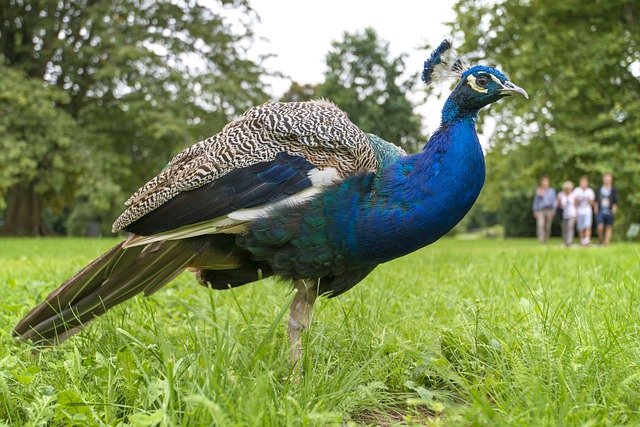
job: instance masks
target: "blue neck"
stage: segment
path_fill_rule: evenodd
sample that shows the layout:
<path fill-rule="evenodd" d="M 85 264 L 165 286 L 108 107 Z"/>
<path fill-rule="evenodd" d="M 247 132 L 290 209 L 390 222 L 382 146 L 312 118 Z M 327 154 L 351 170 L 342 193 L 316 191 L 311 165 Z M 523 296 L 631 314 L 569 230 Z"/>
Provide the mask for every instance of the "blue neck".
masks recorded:
<path fill-rule="evenodd" d="M 457 120 L 471 120 L 475 121 L 477 117 L 477 110 L 463 111 L 460 109 L 458 101 L 454 98 L 452 94 L 447 100 L 444 105 L 442 112 L 441 123 L 441 127 L 447 126 L 453 123 Z M 474 131 L 475 133 L 475 126 Z"/>
<path fill-rule="evenodd" d="M 434 133 L 421 153 L 401 158 L 386 169 L 382 175 L 376 178 L 372 194 L 366 202 L 367 208 L 358 213 L 354 238 L 349 241 L 350 250 L 364 260 L 381 263 L 414 251 L 435 241 L 452 229 L 467 213 L 477 198 L 484 182 L 485 174 L 484 156 L 475 131 L 475 120 L 471 117 L 455 117 L 447 120 L 443 110 L 443 125 Z"/>

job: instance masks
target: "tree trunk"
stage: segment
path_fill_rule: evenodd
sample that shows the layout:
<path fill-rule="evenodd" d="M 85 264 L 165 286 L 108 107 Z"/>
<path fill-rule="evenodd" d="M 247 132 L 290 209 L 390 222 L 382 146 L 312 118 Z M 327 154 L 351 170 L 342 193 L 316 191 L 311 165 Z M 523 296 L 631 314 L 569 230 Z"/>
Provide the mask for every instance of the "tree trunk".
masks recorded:
<path fill-rule="evenodd" d="M 29 183 L 20 183 L 10 188 L 6 199 L 7 205 L 5 213 L 4 224 L 0 229 L 0 235 L 11 236 L 37 236 L 44 235 L 46 230 L 43 221 L 42 208 L 43 210 L 42 196 L 35 191 L 33 182 Z"/>

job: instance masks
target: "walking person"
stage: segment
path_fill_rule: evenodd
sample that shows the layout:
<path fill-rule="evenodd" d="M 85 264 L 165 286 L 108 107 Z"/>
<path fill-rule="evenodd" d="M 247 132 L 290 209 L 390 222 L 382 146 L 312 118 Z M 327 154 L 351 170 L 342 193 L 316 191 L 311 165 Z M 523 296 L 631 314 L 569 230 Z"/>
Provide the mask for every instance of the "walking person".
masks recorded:
<path fill-rule="evenodd" d="M 536 220 L 536 226 L 538 241 L 541 243 L 545 243 L 550 236 L 553 218 L 555 214 L 556 202 L 556 191 L 550 187 L 550 182 L 548 176 L 542 176 L 540 179 L 540 183 L 536 190 L 532 207 L 533 215 Z"/>
<path fill-rule="evenodd" d="M 588 246 L 590 245 L 593 222 L 593 206 L 595 199 L 595 192 L 589 186 L 589 181 L 587 176 L 581 176 L 579 183 L 579 187 L 573 191 L 577 206 L 577 227 L 580 239 L 581 246 Z"/>
<path fill-rule="evenodd" d="M 617 192 L 613 184 L 613 177 L 611 173 L 605 173 L 602 177 L 602 185 L 597 192 L 595 200 L 594 209 L 596 216 L 596 221 L 599 243 L 605 246 L 609 245 L 612 235 L 614 218 L 618 209 L 618 201 Z"/>
<path fill-rule="evenodd" d="M 570 247 L 573 242 L 575 232 L 577 213 L 575 194 L 573 193 L 574 185 L 571 181 L 565 181 L 562 185 L 562 190 L 558 195 L 558 205 L 562 210 L 562 232 L 563 242 L 566 247 Z"/>

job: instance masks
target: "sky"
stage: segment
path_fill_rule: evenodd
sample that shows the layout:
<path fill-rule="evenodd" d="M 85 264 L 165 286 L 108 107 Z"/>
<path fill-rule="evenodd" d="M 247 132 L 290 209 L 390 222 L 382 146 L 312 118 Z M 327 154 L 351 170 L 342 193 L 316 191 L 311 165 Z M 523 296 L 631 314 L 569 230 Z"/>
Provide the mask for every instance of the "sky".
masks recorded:
<path fill-rule="evenodd" d="M 252 48 L 252 54 L 272 53 L 276 56 L 265 61 L 267 70 L 282 72 L 299 83 L 321 83 L 325 67 L 324 60 L 332 41 L 340 39 L 345 31 L 352 32 L 369 26 L 374 28 L 382 39 L 388 41 L 392 56 L 397 56 L 403 53 L 408 55 L 405 62 L 408 73 L 419 71 L 430 52 L 422 48 L 428 43 L 434 47 L 450 35 L 450 30 L 446 23 L 454 19 L 453 0 L 428 1 L 424 0 L 397 0 L 393 2 L 380 0 L 324 0 L 320 1 L 290 0 L 252 0 L 251 5 L 262 21 L 253 27 L 257 37 L 266 39 L 257 41 Z M 434 131 L 439 123 L 442 101 L 431 95 L 425 104 L 418 107 L 416 111 L 425 117 L 423 124 L 428 133 Z M 271 78 L 271 94 L 276 97 L 283 94 L 289 87 L 289 80 Z M 409 95 L 411 100 L 421 100 L 423 92 Z"/>

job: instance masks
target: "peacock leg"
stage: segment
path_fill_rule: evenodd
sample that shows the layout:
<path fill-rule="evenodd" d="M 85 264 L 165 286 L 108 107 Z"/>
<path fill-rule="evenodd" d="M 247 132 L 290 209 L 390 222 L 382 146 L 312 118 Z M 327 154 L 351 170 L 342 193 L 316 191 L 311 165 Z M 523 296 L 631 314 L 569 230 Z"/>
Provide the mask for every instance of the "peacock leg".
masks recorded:
<path fill-rule="evenodd" d="M 311 321 L 313 305 L 317 296 L 317 291 L 312 280 L 298 280 L 295 285 L 297 293 L 291 305 L 290 311 L 288 331 L 291 345 L 291 353 L 294 370 L 294 373 L 300 375 L 302 371 L 301 365 L 302 361 L 302 349 L 301 333 L 309 327 Z"/>

